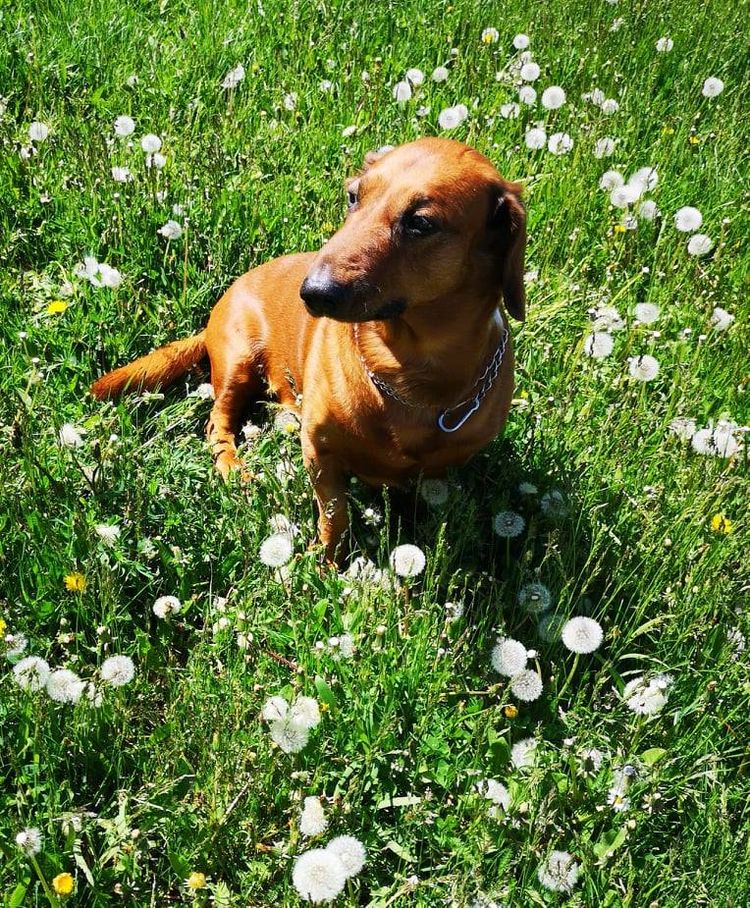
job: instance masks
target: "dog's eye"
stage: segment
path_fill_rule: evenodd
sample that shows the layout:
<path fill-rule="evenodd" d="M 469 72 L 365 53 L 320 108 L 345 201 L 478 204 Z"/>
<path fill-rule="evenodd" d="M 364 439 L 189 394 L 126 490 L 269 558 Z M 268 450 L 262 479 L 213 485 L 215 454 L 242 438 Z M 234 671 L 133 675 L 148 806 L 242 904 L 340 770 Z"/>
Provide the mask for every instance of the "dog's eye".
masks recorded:
<path fill-rule="evenodd" d="M 357 206 L 358 198 L 358 194 L 356 190 L 349 189 L 347 193 L 348 207 L 350 210 Z"/>
<path fill-rule="evenodd" d="M 403 227 L 407 234 L 414 236 L 426 236 L 435 232 L 439 229 L 438 224 L 430 218 L 426 216 L 418 214 L 410 214 L 404 216 L 402 221 Z"/>

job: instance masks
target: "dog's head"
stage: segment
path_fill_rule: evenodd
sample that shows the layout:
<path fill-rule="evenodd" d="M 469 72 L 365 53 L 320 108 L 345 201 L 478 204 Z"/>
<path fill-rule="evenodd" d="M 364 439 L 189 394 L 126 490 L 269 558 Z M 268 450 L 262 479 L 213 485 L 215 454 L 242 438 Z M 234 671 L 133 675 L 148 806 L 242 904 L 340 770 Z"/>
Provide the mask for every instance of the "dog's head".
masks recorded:
<path fill-rule="evenodd" d="M 318 254 L 299 292 L 310 314 L 351 322 L 389 319 L 413 309 L 429 307 L 434 301 L 459 296 L 468 300 L 503 299 L 508 312 L 521 321 L 525 316 L 524 273 L 525 213 L 520 197 L 520 187 L 503 179 L 488 159 L 465 145 L 450 140 L 430 138 L 404 145 L 382 154 L 368 154 L 362 174 L 347 182 L 348 218 Z"/>

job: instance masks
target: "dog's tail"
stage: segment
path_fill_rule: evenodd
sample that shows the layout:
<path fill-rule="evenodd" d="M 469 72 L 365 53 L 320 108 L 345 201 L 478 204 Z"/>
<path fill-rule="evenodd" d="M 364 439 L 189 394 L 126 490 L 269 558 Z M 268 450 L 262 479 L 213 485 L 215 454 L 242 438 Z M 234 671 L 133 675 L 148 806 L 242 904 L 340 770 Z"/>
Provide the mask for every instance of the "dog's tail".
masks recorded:
<path fill-rule="evenodd" d="M 157 387 L 168 387 L 207 356 L 206 335 L 205 329 L 197 335 L 168 344 L 126 365 L 106 374 L 93 383 L 91 390 L 95 397 L 101 400 L 115 398 L 125 391 L 152 390 Z"/>

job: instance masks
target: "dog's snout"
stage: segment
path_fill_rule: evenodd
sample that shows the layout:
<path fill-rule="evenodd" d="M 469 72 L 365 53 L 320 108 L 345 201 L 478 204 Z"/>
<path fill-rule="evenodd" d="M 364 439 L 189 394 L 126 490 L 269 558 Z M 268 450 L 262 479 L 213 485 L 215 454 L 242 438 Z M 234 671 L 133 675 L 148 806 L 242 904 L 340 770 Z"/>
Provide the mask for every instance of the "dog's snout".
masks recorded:
<path fill-rule="evenodd" d="M 320 266 L 308 273 L 300 288 L 300 295 L 310 312 L 315 315 L 323 315 L 335 313 L 340 305 L 348 301 L 351 295 L 351 290 L 349 286 L 334 279 L 329 269 Z"/>

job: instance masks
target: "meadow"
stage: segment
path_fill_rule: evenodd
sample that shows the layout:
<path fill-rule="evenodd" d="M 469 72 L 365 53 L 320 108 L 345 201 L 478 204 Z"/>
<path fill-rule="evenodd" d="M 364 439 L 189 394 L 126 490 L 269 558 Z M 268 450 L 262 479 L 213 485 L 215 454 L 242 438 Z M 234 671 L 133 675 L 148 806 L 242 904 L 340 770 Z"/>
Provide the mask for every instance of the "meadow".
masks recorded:
<path fill-rule="evenodd" d="M 337 905 L 669 908 L 750 904 L 749 596 L 748 43 L 742 3 L 431 0 L 261 0 L 215 4 L 200 0 L 11 0 L 0 5 L 0 891 L 4 905 L 294 906 L 315 893 Z M 211 403 L 208 374 L 195 374 L 171 390 L 102 405 L 88 394 L 91 380 L 162 343 L 196 332 L 229 282 L 249 268 L 281 253 L 319 248 L 345 215 L 344 177 L 357 172 L 366 151 L 428 135 L 459 138 L 488 155 L 505 177 L 522 182 L 528 211 L 527 322 L 512 325 L 517 358 L 515 399 L 506 431 L 486 452 L 442 481 L 390 493 L 351 483 L 353 562 L 323 571 L 296 426 L 262 403 L 249 414 L 241 454 L 257 479 L 221 483 L 202 434 Z"/>

